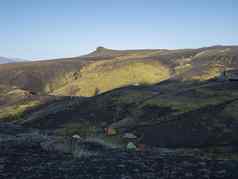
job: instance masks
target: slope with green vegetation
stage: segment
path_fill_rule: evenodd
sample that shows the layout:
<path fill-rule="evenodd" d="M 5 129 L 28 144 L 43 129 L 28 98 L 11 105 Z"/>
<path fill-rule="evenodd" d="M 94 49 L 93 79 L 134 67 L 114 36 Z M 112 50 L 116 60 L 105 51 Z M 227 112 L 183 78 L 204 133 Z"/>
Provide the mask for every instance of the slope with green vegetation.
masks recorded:
<path fill-rule="evenodd" d="M 122 86 L 132 85 L 149 84 L 154 84 L 161 81 L 170 78 L 170 73 L 169 69 L 158 61 L 148 61 L 133 59 L 134 60 L 116 59 L 108 60 L 95 62 L 83 67 L 80 71 L 79 77 L 73 81 L 54 91 L 52 94 L 57 95 L 62 95 L 67 94 L 81 96 L 93 96 L 99 93 L 105 92 Z"/>
<path fill-rule="evenodd" d="M 37 113 L 30 114 L 21 124 L 28 126 L 52 130 L 62 134 L 70 134 L 83 132 L 82 135 L 88 134 L 82 128 L 89 131 L 94 135 L 101 135 L 105 127 L 114 126 L 119 132 L 119 136 L 125 131 L 129 131 L 134 133 L 140 137 L 140 142 L 150 145 L 169 147 L 202 146 L 225 145 L 236 145 L 238 141 L 237 135 L 238 123 L 236 118 L 238 95 L 237 91 L 238 87 L 238 82 L 220 82 L 215 80 L 202 82 L 198 81 L 181 82 L 177 81 L 168 81 L 157 85 L 137 86 L 126 87 L 118 89 L 90 98 L 82 98 L 66 99 L 60 103 L 53 103 L 40 109 Z M 93 131 L 89 128 L 87 126 L 93 127 Z M 119 141 L 121 139 L 114 139 Z"/>
<path fill-rule="evenodd" d="M 102 88 L 98 91 L 105 92 L 120 87 L 137 83 L 154 84 L 171 77 L 185 79 L 185 80 L 194 79 L 198 80 L 209 79 L 218 75 L 225 68 L 237 68 L 237 47 L 221 46 L 215 46 L 215 47 L 196 49 L 172 50 L 112 50 L 101 47 L 94 52 L 86 56 L 64 59 L 34 62 L 26 62 L 18 64 L 6 64 L 0 66 L 0 84 L 15 87 L 36 93 L 45 94 L 75 95 L 86 96 L 91 96 L 95 94 L 95 88 Z"/>
<path fill-rule="evenodd" d="M 177 50 L 111 50 L 100 47 L 94 52 L 85 56 L 68 59 L 62 59 L 49 61 L 0 65 L 0 102 L 1 108 L 0 112 L 1 120 L 18 122 L 26 126 L 49 129 L 61 134 L 71 134 L 79 132 L 83 135 L 103 135 L 103 128 L 113 126 L 121 132 L 128 131 L 135 133 L 139 136 L 140 142 L 150 145 L 165 146 L 183 146 L 224 145 L 237 144 L 237 97 L 237 82 L 223 81 L 216 79 L 225 70 L 231 70 L 238 69 L 238 46 L 215 46 L 206 48 Z M 115 140 L 122 140 L 117 136 Z"/>

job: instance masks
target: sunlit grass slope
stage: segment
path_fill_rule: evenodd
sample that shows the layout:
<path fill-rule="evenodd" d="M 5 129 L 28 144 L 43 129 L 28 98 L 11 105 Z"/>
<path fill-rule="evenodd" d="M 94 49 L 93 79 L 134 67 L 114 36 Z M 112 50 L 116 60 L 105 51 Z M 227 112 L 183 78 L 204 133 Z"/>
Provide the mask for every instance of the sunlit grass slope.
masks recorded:
<path fill-rule="evenodd" d="M 67 94 L 71 95 L 88 96 L 92 96 L 98 93 L 104 92 L 120 87 L 130 85 L 150 84 L 154 84 L 166 79 L 170 78 L 170 72 L 168 68 L 157 61 L 153 61 L 131 60 L 120 60 L 116 59 L 114 60 L 106 61 L 102 61 L 96 62 L 86 66 L 81 70 L 78 78 L 72 82 L 72 81 L 61 88 L 53 92 L 54 95 L 63 95 Z"/>

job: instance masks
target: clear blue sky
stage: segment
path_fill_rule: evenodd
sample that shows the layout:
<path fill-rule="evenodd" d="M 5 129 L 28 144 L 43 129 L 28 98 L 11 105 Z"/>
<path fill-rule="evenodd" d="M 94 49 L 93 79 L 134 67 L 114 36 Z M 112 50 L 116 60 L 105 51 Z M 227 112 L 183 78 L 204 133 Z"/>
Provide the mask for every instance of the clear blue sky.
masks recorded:
<path fill-rule="evenodd" d="M 187 48 L 198 47 L 221 44 L 228 45 L 238 45 L 238 0 L 1 0 L 0 5 L 0 56 L 15 57 L 27 59 L 42 59 L 62 57 L 76 56 L 87 53 L 93 50 L 98 46 L 104 46 L 108 48 L 119 49 L 160 48 Z"/>

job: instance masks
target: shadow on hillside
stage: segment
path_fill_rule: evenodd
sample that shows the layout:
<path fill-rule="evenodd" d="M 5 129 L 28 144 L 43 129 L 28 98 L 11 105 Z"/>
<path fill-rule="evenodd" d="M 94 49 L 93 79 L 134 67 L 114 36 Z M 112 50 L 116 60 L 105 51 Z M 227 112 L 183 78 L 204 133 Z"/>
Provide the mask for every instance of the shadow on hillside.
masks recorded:
<path fill-rule="evenodd" d="M 174 96 L 174 99 L 181 97 L 203 98 L 197 94 L 196 89 L 202 88 L 217 91 L 227 90 L 229 91 L 238 89 L 238 83 L 227 81 L 221 81 L 214 79 L 207 81 L 183 81 L 170 79 L 154 85 L 143 84 L 138 86 L 132 85 L 119 88 L 100 94 L 96 96 L 87 98 L 74 96 L 67 96 L 63 97 L 59 100 L 50 103 L 36 108 L 28 112 L 25 119 L 34 118 L 32 121 L 24 124 L 36 127 L 49 128 L 56 128 L 68 123 L 77 123 L 83 120 L 95 123 L 100 120 L 110 123 L 122 119 L 127 116 L 135 115 L 135 110 L 141 104 L 161 96 L 165 100 Z M 163 108 L 161 107 L 156 109 L 171 113 L 175 111 L 171 108 Z M 151 108 L 140 108 L 143 109 L 148 109 L 152 115 Z M 36 119 L 39 122 L 35 122 Z"/>

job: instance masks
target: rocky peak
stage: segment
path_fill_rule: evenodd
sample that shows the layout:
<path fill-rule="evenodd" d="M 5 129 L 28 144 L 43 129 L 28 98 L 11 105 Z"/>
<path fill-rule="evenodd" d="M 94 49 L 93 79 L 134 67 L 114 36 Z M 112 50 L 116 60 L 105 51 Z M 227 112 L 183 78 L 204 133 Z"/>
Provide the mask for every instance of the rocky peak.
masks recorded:
<path fill-rule="evenodd" d="M 96 48 L 96 51 L 99 52 L 106 51 L 107 49 L 101 46 L 100 46 Z"/>

